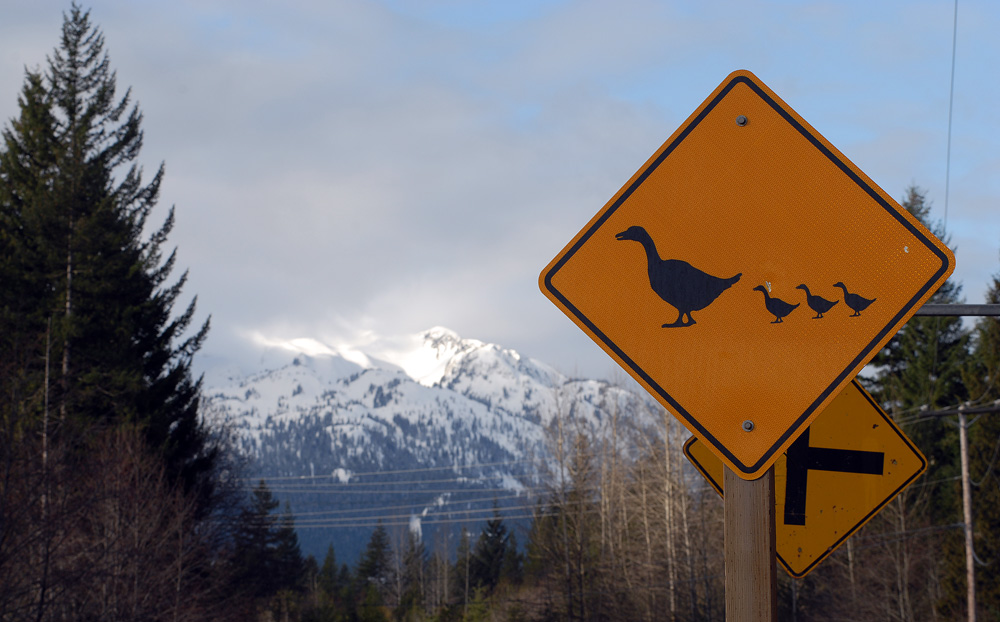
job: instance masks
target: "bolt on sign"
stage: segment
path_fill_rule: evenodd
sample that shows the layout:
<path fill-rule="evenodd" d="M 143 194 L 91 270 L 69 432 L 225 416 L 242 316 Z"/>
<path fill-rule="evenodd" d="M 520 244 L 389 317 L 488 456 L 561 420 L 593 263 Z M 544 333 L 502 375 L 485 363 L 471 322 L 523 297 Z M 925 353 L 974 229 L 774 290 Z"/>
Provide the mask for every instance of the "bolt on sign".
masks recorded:
<path fill-rule="evenodd" d="M 736 71 L 721 84 L 543 270 L 539 279 L 541 291 L 740 477 L 753 480 L 763 474 L 834 397 L 955 270 L 952 252 L 749 71 Z"/>
<path fill-rule="evenodd" d="M 791 576 L 802 577 L 813 569 L 926 470 L 927 463 L 922 454 L 857 382 L 852 381 L 822 412 L 775 463 L 776 545 L 778 561 Z M 684 452 L 694 466 L 720 495 L 724 494 L 723 462 L 694 436 L 684 444 Z"/>

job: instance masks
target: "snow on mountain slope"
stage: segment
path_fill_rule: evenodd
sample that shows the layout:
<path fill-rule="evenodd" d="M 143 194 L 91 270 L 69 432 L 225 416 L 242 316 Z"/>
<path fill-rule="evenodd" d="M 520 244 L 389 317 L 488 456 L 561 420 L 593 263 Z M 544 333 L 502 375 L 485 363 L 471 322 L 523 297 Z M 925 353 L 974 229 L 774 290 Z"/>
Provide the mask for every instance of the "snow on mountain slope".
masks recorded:
<path fill-rule="evenodd" d="M 439 383 L 449 365 L 456 359 L 469 351 L 483 346 L 482 342 L 470 339 L 464 340 L 450 330 L 440 327 L 435 327 L 419 334 L 391 340 L 372 343 L 367 349 L 379 359 L 395 364 L 411 378 L 424 386 L 433 386 Z"/>
<path fill-rule="evenodd" d="M 253 477 L 266 479 L 278 497 L 290 501 L 305 550 L 321 557 L 332 540 L 341 559 L 352 559 L 359 553 L 376 518 L 383 518 L 387 525 L 414 525 L 428 535 L 439 527 L 471 526 L 489 517 L 492 499 L 500 506 L 525 508 L 537 483 L 537 461 L 547 460 L 546 429 L 557 413 L 572 415 L 576 424 L 600 431 L 613 412 L 653 412 L 650 398 L 597 380 L 571 380 L 548 366 L 497 345 L 462 338 L 447 329 L 434 328 L 415 336 L 393 339 L 369 339 L 363 348 L 333 347 L 302 340 L 297 354 L 293 342 L 278 344 L 292 355 L 291 362 L 244 377 L 231 377 L 205 389 L 205 416 L 228 424 L 236 433 L 240 448 L 250 459 Z"/>

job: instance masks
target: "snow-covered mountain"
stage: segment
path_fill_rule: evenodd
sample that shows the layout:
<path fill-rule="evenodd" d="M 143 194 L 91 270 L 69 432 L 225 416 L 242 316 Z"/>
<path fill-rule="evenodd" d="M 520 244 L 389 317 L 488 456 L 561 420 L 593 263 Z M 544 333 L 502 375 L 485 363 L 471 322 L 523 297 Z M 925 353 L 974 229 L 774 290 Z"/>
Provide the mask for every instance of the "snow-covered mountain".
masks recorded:
<path fill-rule="evenodd" d="M 205 416 L 224 422 L 235 432 L 240 448 L 248 456 L 254 478 L 264 478 L 277 497 L 290 502 L 304 550 L 321 560 L 332 541 L 340 561 L 356 559 L 377 519 L 399 535 L 407 528 L 420 532 L 427 546 L 454 546 L 457 530 L 466 525 L 475 535 L 481 523 L 492 516 L 494 503 L 511 522 L 529 515 L 537 498 L 539 465 L 551 459 L 545 433 L 558 412 L 572 416 L 574 424 L 599 433 L 613 413 L 649 413 L 654 408 L 646 395 L 596 380 L 570 379 L 546 365 L 499 346 L 461 337 L 446 329 L 434 328 L 414 336 L 395 340 L 370 339 L 365 348 L 334 348 L 309 339 L 286 343 L 270 354 L 270 368 L 247 376 L 208 373 L 205 394 Z"/>

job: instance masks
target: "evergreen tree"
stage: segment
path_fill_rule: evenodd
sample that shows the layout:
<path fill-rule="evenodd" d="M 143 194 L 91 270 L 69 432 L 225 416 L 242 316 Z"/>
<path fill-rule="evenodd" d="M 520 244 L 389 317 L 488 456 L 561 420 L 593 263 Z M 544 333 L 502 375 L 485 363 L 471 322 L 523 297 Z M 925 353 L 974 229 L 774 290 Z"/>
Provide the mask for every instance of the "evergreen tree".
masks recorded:
<path fill-rule="evenodd" d="M 1000 320 L 994 317 L 982 317 L 977 322 L 974 332 L 973 353 L 967 372 L 966 383 L 972 405 L 978 406 L 1000 398 Z M 986 304 L 1000 304 L 1000 273 L 994 275 L 989 289 L 986 294 Z"/>
<path fill-rule="evenodd" d="M 211 474 L 217 455 L 197 417 L 200 382 L 192 378 L 190 366 L 208 331 L 208 322 L 186 337 L 195 312 L 194 300 L 176 317 L 172 309 L 187 277 L 169 282 L 176 254 L 163 258 L 162 248 L 174 224 L 173 209 L 147 239 L 143 238 L 149 216 L 157 202 L 164 169 L 162 165 L 147 184 L 136 161 L 142 145 L 141 113 L 130 101 L 130 91 L 117 98 L 115 73 L 111 71 L 102 33 L 90 23 L 89 14 L 74 3 L 63 24 L 60 44 L 49 59 L 46 73 L 28 71 L 19 101 L 20 115 L 4 130 L 0 166 L 0 275 L 5 279 L 0 298 L 0 334 L 20 365 L 15 378 L 23 396 L 21 418 L 36 419 L 49 402 L 65 438 L 88 435 L 89 430 L 131 422 L 143 425 L 147 443 L 163 456 L 170 480 L 182 482 L 186 491 L 199 493 L 202 510 L 208 509 L 212 495 Z M 41 399 L 47 370 L 51 379 Z"/>
<path fill-rule="evenodd" d="M 341 570 L 338 566 L 334 546 L 330 544 L 321 566 L 317 566 L 316 562 L 311 555 L 306 559 L 307 574 L 312 573 L 313 580 L 308 583 L 310 592 L 305 600 L 301 618 L 302 622 L 343 622 L 357 619 L 357 609 L 351 600 L 349 592 L 350 578 L 347 574 L 341 574 Z"/>
<path fill-rule="evenodd" d="M 39 312 L 46 306 L 45 280 L 38 266 L 41 261 L 37 240 L 40 214 L 51 208 L 50 186 L 55 173 L 55 141 L 52 131 L 55 121 L 42 74 L 28 71 L 19 101 L 20 114 L 3 133 L 3 147 L 0 151 L 0 280 L 4 285 L 0 290 L 0 338 L 6 361 L 0 381 L 5 388 L 0 399 L 19 395 L 28 396 L 41 394 L 44 373 L 45 341 L 39 338 L 48 330 L 47 315 Z M 16 405 L 38 415 L 40 400 L 36 398 L 32 409 L 29 399 Z M 15 406 L 12 402 L 3 412 L 12 413 Z"/>
<path fill-rule="evenodd" d="M 281 590 L 299 590 L 305 569 L 289 506 L 280 516 L 274 512 L 279 506 L 279 501 L 274 497 L 263 479 L 252 492 L 250 502 L 241 513 L 234 539 L 235 551 L 233 581 L 235 590 L 264 605 Z"/>
<path fill-rule="evenodd" d="M 374 586 L 379 596 L 384 598 L 385 594 L 392 582 L 392 570 L 390 544 L 390 539 L 386 529 L 380 520 L 377 524 L 359 562 L 356 575 L 360 590 L 364 596 L 367 586 Z"/>
<path fill-rule="evenodd" d="M 322 565 L 317 576 L 318 584 L 319 589 L 332 597 L 338 594 L 341 587 L 340 582 L 339 568 L 337 564 L 335 551 L 333 544 L 330 544 Z"/>
<path fill-rule="evenodd" d="M 484 527 L 480 534 L 473 552 L 470 565 L 470 583 L 475 588 L 484 587 L 488 595 L 494 589 L 500 580 L 507 554 L 509 537 L 498 508 L 494 502 L 494 514 Z"/>
<path fill-rule="evenodd" d="M 191 377 L 190 364 L 208 332 L 208 322 L 189 332 L 195 309 L 193 301 L 176 316 L 173 307 L 186 279 L 170 280 L 176 255 L 161 252 L 174 222 L 172 209 L 159 227 L 148 221 L 159 195 L 163 166 L 146 182 L 137 161 L 142 144 L 141 115 L 127 92 L 119 98 L 101 32 L 90 24 L 89 15 L 74 4 L 64 17 L 59 44 L 42 69 L 27 70 L 18 100 L 19 112 L 0 132 L 0 479 L 0 608 L 4 618 L 126 618 L 118 604 L 127 590 L 136 612 L 139 605 L 166 618 L 189 619 L 211 598 L 231 616 L 233 609 L 221 587 L 221 548 L 229 535 L 223 522 L 204 520 L 225 501 L 214 487 L 214 474 L 222 456 L 197 418 L 199 383 Z M 161 599 L 153 586 L 165 579 L 172 602 Z M 129 564 L 143 569 L 131 581 L 121 569 Z M 157 566 L 163 550 L 170 550 L 170 564 Z M 20 601 L 22 614 L 12 614 L 11 602 Z M 142 554 L 119 553 L 130 546 Z"/>
<path fill-rule="evenodd" d="M 304 587 L 302 583 L 305 576 L 306 569 L 295 529 L 293 516 L 290 504 L 286 501 L 283 511 L 276 523 L 274 553 L 275 565 L 275 572 L 284 589 L 295 590 L 300 590 Z"/>

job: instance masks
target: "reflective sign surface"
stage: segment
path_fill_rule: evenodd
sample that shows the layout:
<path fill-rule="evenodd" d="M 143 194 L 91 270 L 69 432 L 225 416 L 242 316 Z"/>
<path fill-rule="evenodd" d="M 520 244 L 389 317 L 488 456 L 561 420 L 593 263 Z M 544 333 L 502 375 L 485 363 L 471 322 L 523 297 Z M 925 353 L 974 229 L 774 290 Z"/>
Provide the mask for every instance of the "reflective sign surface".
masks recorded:
<path fill-rule="evenodd" d="M 545 294 L 737 474 L 748 480 L 761 475 L 954 270 L 954 258 L 949 250 L 748 71 L 732 74 L 542 271 L 539 285 Z"/>

